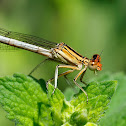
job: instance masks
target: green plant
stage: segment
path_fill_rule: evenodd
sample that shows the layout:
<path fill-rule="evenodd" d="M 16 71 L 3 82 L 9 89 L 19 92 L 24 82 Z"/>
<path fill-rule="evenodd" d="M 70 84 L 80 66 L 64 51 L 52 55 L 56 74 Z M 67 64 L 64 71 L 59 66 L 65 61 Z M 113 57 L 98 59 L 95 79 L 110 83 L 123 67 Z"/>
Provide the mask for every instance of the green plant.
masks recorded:
<path fill-rule="evenodd" d="M 54 88 L 51 84 L 49 84 L 48 91 L 46 90 L 45 83 L 41 78 L 41 80 L 37 80 L 28 76 L 21 74 L 15 74 L 11 77 L 8 76 L 0 78 L 0 103 L 2 104 L 4 111 L 5 109 L 8 113 L 7 114 L 7 118 L 11 120 L 15 121 L 16 125 L 19 126 L 23 125 L 26 126 L 80 126 L 95 126 L 99 124 L 99 122 L 100 118 L 104 116 L 105 111 L 108 109 L 108 105 L 115 91 L 117 86 L 117 80 L 112 81 L 114 80 L 99 81 L 98 79 L 89 83 L 89 85 L 84 90 L 88 93 L 89 101 L 87 105 L 86 100 L 86 96 L 80 90 L 78 94 L 74 95 L 70 101 L 66 101 L 66 100 L 62 92 L 58 89 L 57 88 L 53 96 L 52 92 Z"/>

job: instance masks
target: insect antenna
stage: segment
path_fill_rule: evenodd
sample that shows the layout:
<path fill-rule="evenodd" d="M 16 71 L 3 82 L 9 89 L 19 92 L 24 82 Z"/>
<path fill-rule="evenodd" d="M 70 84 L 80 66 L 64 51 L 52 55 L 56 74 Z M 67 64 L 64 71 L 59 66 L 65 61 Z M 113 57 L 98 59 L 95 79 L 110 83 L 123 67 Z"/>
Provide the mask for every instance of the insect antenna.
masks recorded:
<path fill-rule="evenodd" d="M 102 53 L 103 53 L 103 49 L 100 54 L 100 58 Z"/>

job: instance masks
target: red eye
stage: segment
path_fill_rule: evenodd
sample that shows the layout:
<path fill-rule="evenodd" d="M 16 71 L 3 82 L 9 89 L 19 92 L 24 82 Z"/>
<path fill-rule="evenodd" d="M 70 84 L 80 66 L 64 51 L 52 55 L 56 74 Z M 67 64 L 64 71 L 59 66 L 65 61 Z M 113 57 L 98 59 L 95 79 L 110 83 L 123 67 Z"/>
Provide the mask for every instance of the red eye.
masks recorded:
<path fill-rule="evenodd" d="M 93 55 L 92 59 L 90 61 L 89 65 L 89 69 L 94 70 L 96 70 L 101 71 L 102 69 L 102 64 L 100 63 L 101 59 L 100 55 L 96 54 L 94 55 Z"/>

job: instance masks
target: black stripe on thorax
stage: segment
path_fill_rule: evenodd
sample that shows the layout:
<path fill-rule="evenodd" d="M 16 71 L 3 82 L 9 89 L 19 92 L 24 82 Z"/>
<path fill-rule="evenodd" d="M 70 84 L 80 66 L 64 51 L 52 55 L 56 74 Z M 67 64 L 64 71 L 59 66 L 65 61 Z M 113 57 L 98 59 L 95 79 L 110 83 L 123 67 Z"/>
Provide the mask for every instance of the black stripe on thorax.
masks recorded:
<path fill-rule="evenodd" d="M 68 47 L 66 44 L 63 48 L 65 49 L 74 57 L 79 61 L 79 60 L 76 56 L 69 52 L 67 48 L 64 47 L 67 46 Z M 75 51 L 74 53 L 76 53 Z M 70 49 L 70 48 L 69 47 L 69 49 Z M 72 50 L 73 52 L 73 49 Z M 77 52 L 77 54 L 78 54 L 78 53 Z M 79 56 L 80 56 L 80 55 L 79 54 Z"/>
<path fill-rule="evenodd" d="M 65 46 L 66 46 L 76 54 L 81 57 L 84 58 L 83 56 L 78 53 L 73 49 L 69 46 L 65 44 Z M 68 51 L 66 48 L 65 49 Z"/>

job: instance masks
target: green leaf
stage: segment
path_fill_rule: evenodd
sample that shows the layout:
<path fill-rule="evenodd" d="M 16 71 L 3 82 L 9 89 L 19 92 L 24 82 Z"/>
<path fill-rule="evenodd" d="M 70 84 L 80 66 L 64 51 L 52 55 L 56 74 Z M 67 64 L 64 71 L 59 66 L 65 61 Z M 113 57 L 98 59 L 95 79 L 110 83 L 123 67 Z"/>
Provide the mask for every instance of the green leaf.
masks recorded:
<path fill-rule="evenodd" d="M 54 94 L 52 95 L 54 88 L 55 87 L 50 84 L 48 86 L 48 91 L 46 91 L 45 84 L 46 83 L 42 80 L 37 80 L 28 76 L 21 74 L 15 74 L 11 77 L 6 77 L 0 78 L 0 102 L 3 106 L 4 109 L 8 112 L 7 117 L 9 119 L 15 121 L 15 123 L 19 126 L 23 125 L 28 126 L 61 126 L 59 125 L 66 126 L 95 126 L 97 125 L 93 123 L 97 123 L 104 114 L 104 112 L 108 109 L 108 105 L 110 101 L 110 100 L 114 93 L 117 85 L 117 81 L 108 81 L 98 82 L 92 81 L 85 89 L 85 90 L 88 94 L 89 99 L 89 103 L 87 105 L 86 99 L 87 101 L 85 94 L 81 91 L 73 97 L 71 101 L 66 101 L 66 100 L 63 94 L 60 90 L 56 89 Z"/>
<path fill-rule="evenodd" d="M 51 107 L 52 114 L 52 118 L 54 122 L 55 126 L 58 126 L 62 124 L 63 123 L 61 119 L 61 111 L 63 106 L 64 100 L 64 96 L 61 92 L 60 90 L 56 89 L 55 93 L 52 95 L 52 93 L 54 89 L 54 87 L 50 84 L 49 83 L 48 90 L 48 96 L 49 104 Z"/>
<path fill-rule="evenodd" d="M 85 125 L 83 126 L 98 126 L 96 124 L 89 122 Z"/>
<path fill-rule="evenodd" d="M 108 77 L 104 79 L 108 80 L 113 79 L 118 81 L 118 87 L 115 94 L 114 95 L 111 102 L 110 107 L 107 112 L 105 117 L 101 119 L 100 124 L 102 126 L 116 126 L 114 125 L 119 126 L 125 126 L 126 124 L 126 102 L 125 98 L 126 100 L 126 94 L 125 96 L 126 90 L 126 77 L 124 73 L 119 73 L 112 75 L 112 74 Z M 99 81 L 99 78 L 103 78 L 103 75 L 101 75 L 98 79 Z M 104 73 L 104 76 L 108 74 L 107 72 L 105 75 Z"/>
<path fill-rule="evenodd" d="M 87 109 L 87 117 L 89 122 L 91 122 L 98 123 L 99 119 L 103 116 L 104 116 L 105 111 L 108 109 L 108 105 L 110 102 L 111 98 L 115 91 L 117 86 L 117 81 L 104 81 L 99 83 L 97 82 L 92 82 L 88 84 L 90 85 L 86 88 L 85 89 L 88 95 L 89 99 L 88 101 L 89 101 L 87 105 L 86 101 L 87 99 L 84 93 L 81 92 L 76 95 L 75 96 L 71 101 L 71 103 L 75 108 L 75 109 L 80 111 L 84 109 L 83 108 Z"/>
<path fill-rule="evenodd" d="M 8 77 L 0 78 L 0 102 L 3 106 L 4 109 L 8 112 L 7 117 L 8 119 L 13 120 L 17 123 L 19 123 L 18 125 L 38 125 L 40 120 L 40 124 L 44 124 L 46 122 L 47 122 L 46 124 L 52 124 L 53 122 L 49 121 L 51 122 L 46 121 L 46 120 L 51 118 L 51 112 L 44 106 L 47 105 L 48 105 L 48 98 L 46 94 L 42 89 L 40 85 L 31 78 L 22 74 L 14 74 L 13 77 Z M 46 118 L 43 118 L 45 115 L 46 114 Z M 41 105 L 42 107 L 39 106 Z M 41 117 L 40 115 L 41 112 Z M 45 112 L 46 110 L 46 113 Z"/>

